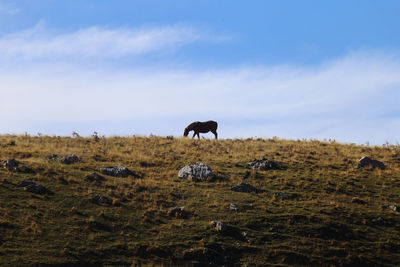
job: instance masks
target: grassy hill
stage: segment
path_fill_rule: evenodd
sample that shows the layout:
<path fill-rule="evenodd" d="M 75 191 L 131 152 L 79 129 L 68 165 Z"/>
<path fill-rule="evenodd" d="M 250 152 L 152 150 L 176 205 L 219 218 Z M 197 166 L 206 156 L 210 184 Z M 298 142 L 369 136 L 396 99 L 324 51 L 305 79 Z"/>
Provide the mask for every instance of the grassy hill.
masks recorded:
<path fill-rule="evenodd" d="M 343 265 L 356 266 L 377 265 L 400 266 L 400 213 L 384 205 L 400 205 L 400 146 L 369 147 L 331 142 L 270 139 L 196 140 L 180 138 L 144 137 L 77 138 L 59 137 L 38 137 L 3 135 L 0 139 L 0 160 L 13 159 L 18 160 L 20 169 L 15 172 L 0 167 L 0 265 L 152 265 L 274 265 L 278 266 L 295 265 Z M 210 166 L 215 175 L 212 181 L 194 182 L 178 177 L 178 172 L 183 166 L 200 161 Z M 250 160 L 264 157 L 286 167 L 278 170 L 254 170 L 248 167 Z M 368 168 L 354 169 L 357 162 L 363 155 L 385 162 L 386 170 Z M 126 167 L 134 173 L 124 178 L 100 174 L 99 168 L 120 165 Z M 48 191 L 44 194 L 31 193 L 16 184 L 22 180 L 30 180 L 45 187 Z M 230 187 L 244 181 L 258 189 L 256 193 L 233 192 Z M 64 164 L 48 154 L 55 154 L 59 158 L 75 153 L 79 158 L 79 162 Z M 219 232 L 211 226 L 211 221 L 221 221 L 229 227 L 229 231 Z M 182 216 L 171 216 L 169 207 L 184 207 Z M 103 176 L 104 181 L 93 181 L 86 177 L 94 172 Z M 96 204 L 92 200 L 96 195 L 108 198 L 108 203 Z M 238 207 L 238 211 L 230 211 L 231 202 Z"/>

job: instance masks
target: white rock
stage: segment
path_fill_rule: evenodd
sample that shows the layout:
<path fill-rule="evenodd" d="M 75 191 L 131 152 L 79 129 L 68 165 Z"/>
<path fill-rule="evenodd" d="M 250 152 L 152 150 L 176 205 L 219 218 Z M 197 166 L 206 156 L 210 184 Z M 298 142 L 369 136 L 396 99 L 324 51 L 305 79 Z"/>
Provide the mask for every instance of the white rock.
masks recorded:
<path fill-rule="evenodd" d="M 187 178 L 193 181 L 205 181 L 210 179 L 213 175 L 211 168 L 205 164 L 200 162 L 195 163 L 197 164 L 188 165 L 182 168 L 178 173 L 178 177 L 185 178 Z"/>

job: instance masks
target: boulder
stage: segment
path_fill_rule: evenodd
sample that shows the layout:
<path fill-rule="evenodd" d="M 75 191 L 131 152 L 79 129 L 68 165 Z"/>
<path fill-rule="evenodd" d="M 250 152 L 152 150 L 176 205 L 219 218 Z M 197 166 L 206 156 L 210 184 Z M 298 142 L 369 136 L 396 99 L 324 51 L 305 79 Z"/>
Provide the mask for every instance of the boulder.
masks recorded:
<path fill-rule="evenodd" d="M 18 181 L 17 186 L 22 187 L 24 187 L 24 191 L 25 190 L 32 193 L 38 194 L 42 194 L 51 193 L 50 191 L 43 186 L 34 182 L 30 180 L 23 180 L 19 182 Z"/>
<path fill-rule="evenodd" d="M 358 197 L 353 197 L 352 199 L 352 203 L 361 204 L 367 204 L 367 202 L 366 201 L 361 199 Z"/>
<path fill-rule="evenodd" d="M 79 159 L 75 154 L 71 154 L 71 155 L 66 156 L 60 159 L 60 162 L 64 164 L 69 164 L 74 163 L 79 161 Z"/>
<path fill-rule="evenodd" d="M 257 190 L 256 188 L 249 184 L 242 182 L 241 182 L 235 186 L 231 187 L 231 190 L 237 192 L 245 192 L 249 193 L 252 192 L 256 192 Z"/>
<path fill-rule="evenodd" d="M 373 159 L 370 158 L 366 156 L 365 156 L 361 158 L 358 163 L 357 168 L 360 168 L 370 166 L 373 168 L 378 168 L 382 170 L 385 169 L 385 166 L 383 162 Z"/>
<path fill-rule="evenodd" d="M 110 203 L 109 199 L 107 197 L 103 196 L 96 195 L 96 196 L 91 199 L 91 202 L 95 204 L 101 205 L 102 204 L 106 204 Z"/>
<path fill-rule="evenodd" d="M 393 205 L 389 205 L 388 208 L 393 210 L 394 211 L 400 211 L 397 206 Z"/>
<path fill-rule="evenodd" d="M 185 216 L 185 214 L 184 207 L 171 207 L 170 209 L 169 207 L 168 215 L 171 216 L 178 218 L 184 218 Z"/>
<path fill-rule="evenodd" d="M 18 171 L 18 167 L 19 163 L 14 159 L 8 159 L 4 161 L 3 162 L 3 166 L 8 170 L 11 172 L 16 172 Z"/>
<path fill-rule="evenodd" d="M 238 209 L 237 205 L 236 205 L 232 203 L 230 203 L 230 210 L 233 211 L 238 211 Z"/>
<path fill-rule="evenodd" d="M 18 172 L 25 173 L 35 173 L 33 169 L 32 171 L 32 169 L 27 167 L 23 165 L 20 165 L 17 169 Z"/>
<path fill-rule="evenodd" d="M 371 220 L 372 224 L 382 226 L 393 226 L 395 224 L 392 220 L 383 218 L 381 217 L 377 217 L 379 218 L 375 218 Z"/>
<path fill-rule="evenodd" d="M 282 191 L 280 192 L 275 193 L 275 197 L 281 197 L 282 199 L 286 198 L 286 193 Z"/>
<path fill-rule="evenodd" d="M 35 172 L 31 169 L 25 166 L 21 165 L 14 159 L 8 159 L 4 161 L 3 160 L 3 165 L 8 171 L 13 172 L 29 173 L 33 173 Z"/>
<path fill-rule="evenodd" d="M 131 174 L 133 173 L 126 168 L 127 167 L 121 166 L 113 166 L 115 167 L 110 167 L 100 168 L 100 172 L 107 175 L 118 177 L 126 177 Z"/>
<path fill-rule="evenodd" d="M 221 232 L 225 232 L 228 228 L 226 224 L 222 222 L 218 221 L 211 221 L 211 223 L 212 227 L 216 229 L 217 231 Z"/>
<path fill-rule="evenodd" d="M 28 180 L 23 180 L 17 183 L 17 186 L 24 187 L 35 184 L 35 182 Z"/>
<path fill-rule="evenodd" d="M 179 170 L 178 175 L 178 177 L 185 178 L 187 178 L 195 182 L 198 181 L 205 181 L 210 179 L 214 176 L 213 175 L 211 168 L 207 165 L 203 163 L 199 162 L 195 163 L 197 164 L 188 165 Z"/>
<path fill-rule="evenodd" d="M 381 207 L 385 208 L 390 209 L 394 211 L 400 211 L 399 207 L 398 207 L 394 205 L 384 205 Z"/>
<path fill-rule="evenodd" d="M 285 168 L 278 163 L 272 160 L 268 160 L 263 157 L 262 159 L 254 159 L 248 164 L 252 169 L 265 170 L 280 170 Z"/>
<path fill-rule="evenodd" d="M 10 140 L 10 142 L 6 144 L 9 146 L 16 146 L 16 144 L 15 140 Z"/>
<path fill-rule="evenodd" d="M 47 191 L 47 189 L 43 186 L 39 184 L 32 184 L 25 186 L 24 189 L 29 192 L 37 194 L 45 194 Z"/>
<path fill-rule="evenodd" d="M 58 155 L 54 154 L 50 154 L 45 157 L 51 160 L 55 160 L 54 161 L 58 160 Z"/>

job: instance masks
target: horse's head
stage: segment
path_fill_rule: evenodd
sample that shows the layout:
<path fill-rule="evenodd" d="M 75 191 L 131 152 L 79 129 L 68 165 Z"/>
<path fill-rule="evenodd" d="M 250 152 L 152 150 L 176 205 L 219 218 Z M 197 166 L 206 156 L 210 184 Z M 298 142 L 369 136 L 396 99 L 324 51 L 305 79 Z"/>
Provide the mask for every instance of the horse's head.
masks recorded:
<path fill-rule="evenodd" d="M 183 136 L 186 137 L 187 137 L 189 133 L 189 129 L 187 128 L 185 128 Z"/>

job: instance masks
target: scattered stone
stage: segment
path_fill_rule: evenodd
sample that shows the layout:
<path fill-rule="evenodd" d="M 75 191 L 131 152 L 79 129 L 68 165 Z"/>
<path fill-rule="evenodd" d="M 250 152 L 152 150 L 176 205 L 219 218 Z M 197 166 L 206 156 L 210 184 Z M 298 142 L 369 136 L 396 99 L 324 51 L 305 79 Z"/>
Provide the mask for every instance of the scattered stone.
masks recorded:
<path fill-rule="evenodd" d="M 28 180 L 23 180 L 19 182 L 18 181 L 17 186 L 22 187 L 24 187 L 35 184 L 35 182 Z"/>
<path fill-rule="evenodd" d="M 212 227 L 216 229 L 217 231 L 222 232 L 226 231 L 228 227 L 227 226 L 225 223 L 218 221 L 211 221 L 211 223 Z"/>
<path fill-rule="evenodd" d="M 8 159 L 4 161 L 3 162 L 3 166 L 8 170 L 11 172 L 16 172 L 18 171 L 18 167 L 19 163 L 14 159 Z"/>
<path fill-rule="evenodd" d="M 380 217 L 376 218 L 375 218 L 371 220 L 372 223 L 376 225 L 385 226 L 391 226 L 395 225 L 395 221 L 391 220 L 392 219 L 387 219 Z"/>
<path fill-rule="evenodd" d="M 109 199 L 107 197 L 103 196 L 96 195 L 96 196 L 91 199 L 91 202 L 95 204 L 101 205 L 102 204 L 107 204 L 109 203 Z"/>
<path fill-rule="evenodd" d="M 275 161 L 271 160 L 268 160 L 263 157 L 262 159 L 254 159 L 248 164 L 252 169 L 265 170 L 281 170 L 285 168 Z"/>
<path fill-rule="evenodd" d="M 6 145 L 11 146 L 15 146 L 16 144 L 17 143 L 13 140 L 12 140 Z"/>
<path fill-rule="evenodd" d="M 23 165 L 22 164 L 19 168 L 18 166 L 18 171 L 22 173 L 35 173 L 32 169 L 27 167 Z"/>
<path fill-rule="evenodd" d="M 400 210 L 397 206 L 393 205 L 384 205 L 381 207 L 385 208 L 390 209 L 394 211 L 400 211 Z"/>
<path fill-rule="evenodd" d="M 394 211 L 398 211 L 398 207 L 394 205 L 389 205 L 388 208 L 393 210 Z"/>
<path fill-rule="evenodd" d="M 25 190 L 32 193 L 39 194 L 43 194 L 47 193 L 47 189 L 43 186 L 39 184 L 37 184 L 33 183 L 35 184 L 31 184 L 24 187 Z"/>
<path fill-rule="evenodd" d="M 54 154 L 50 154 L 45 157 L 51 160 L 55 160 L 54 161 L 58 160 L 58 155 Z"/>
<path fill-rule="evenodd" d="M 75 138 L 79 138 L 80 136 L 77 132 L 73 131 L 72 133 L 72 137 Z"/>
<path fill-rule="evenodd" d="M 283 192 L 279 192 L 275 193 L 275 197 L 281 197 L 282 199 L 286 197 L 286 193 L 282 191 Z"/>
<path fill-rule="evenodd" d="M 178 176 L 179 177 L 183 178 L 187 178 L 195 182 L 200 181 L 205 181 L 210 179 L 214 176 L 213 175 L 211 168 L 205 164 L 200 162 L 195 163 L 197 164 L 188 165 L 184 167 L 179 171 Z"/>
<path fill-rule="evenodd" d="M 380 169 L 383 170 L 385 169 L 385 166 L 383 162 L 373 159 L 370 158 L 366 156 L 365 156 L 360 159 L 356 168 L 360 168 L 370 166 L 373 168 L 375 168 L 375 167 Z"/>
<path fill-rule="evenodd" d="M 156 164 L 147 162 L 146 161 L 142 161 L 138 163 L 141 165 L 139 166 L 147 168 L 148 167 L 152 167 L 156 166 Z"/>
<path fill-rule="evenodd" d="M 105 180 L 105 178 L 94 172 L 93 173 L 86 175 L 86 180 L 90 181 L 91 182 L 97 182 L 99 183 Z"/>
<path fill-rule="evenodd" d="M 171 207 L 170 209 L 169 207 L 168 215 L 171 216 L 178 218 L 184 218 L 186 214 L 185 215 L 184 207 Z"/>
<path fill-rule="evenodd" d="M 131 174 L 133 173 L 125 167 L 123 166 L 113 166 L 115 167 L 110 167 L 100 168 L 100 172 L 107 175 L 118 177 L 126 177 Z"/>
<path fill-rule="evenodd" d="M 230 210 L 233 211 L 238 211 L 238 209 L 237 205 L 236 205 L 232 203 L 230 203 Z"/>
<path fill-rule="evenodd" d="M 241 181 L 238 185 L 231 187 L 231 190 L 237 192 L 245 192 L 249 193 L 252 192 L 256 192 L 257 190 L 256 188 L 249 184 L 242 182 Z"/>
<path fill-rule="evenodd" d="M 60 159 L 60 162 L 64 164 L 69 164 L 74 163 L 79 161 L 79 159 L 75 154 L 71 154 L 71 155 L 66 156 Z"/>
<path fill-rule="evenodd" d="M 377 217 L 379 218 L 372 219 L 372 222 L 375 224 L 380 225 L 384 225 L 385 224 L 384 219 L 381 218 L 383 217 Z"/>
<path fill-rule="evenodd" d="M 97 143 L 100 139 L 97 132 L 95 130 L 92 136 Z"/>
<path fill-rule="evenodd" d="M 14 159 L 8 159 L 4 161 L 3 160 L 3 165 L 8 171 L 13 172 L 29 173 L 33 173 L 35 172 L 31 169 L 25 166 L 21 165 Z"/>
<path fill-rule="evenodd" d="M 357 197 L 353 197 L 352 200 L 353 203 L 362 204 L 366 204 L 366 201 L 363 200 Z"/>

